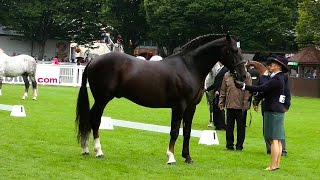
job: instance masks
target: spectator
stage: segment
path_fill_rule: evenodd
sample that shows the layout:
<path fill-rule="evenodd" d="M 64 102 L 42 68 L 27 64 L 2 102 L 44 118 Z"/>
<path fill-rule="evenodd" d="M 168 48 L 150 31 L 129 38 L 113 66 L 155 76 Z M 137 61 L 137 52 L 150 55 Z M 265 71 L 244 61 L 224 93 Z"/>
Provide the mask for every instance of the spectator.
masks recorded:
<path fill-rule="evenodd" d="M 212 89 L 211 91 L 207 91 L 205 92 L 206 96 L 207 104 L 209 108 L 209 122 L 208 127 L 212 127 L 213 125 L 213 110 L 214 96 L 215 98 L 214 92 Z M 207 89 L 210 85 L 213 85 L 215 76 L 215 70 L 216 64 L 212 69 L 207 76 L 205 80 L 205 87 L 203 88 Z M 218 66 L 220 65 L 217 62 Z"/>
<path fill-rule="evenodd" d="M 317 70 L 313 70 L 313 75 L 312 73 L 313 78 L 317 78 Z"/>
<path fill-rule="evenodd" d="M 117 41 L 116 41 L 119 46 L 121 46 L 123 42 L 122 36 L 119 34 L 117 37 Z"/>
<path fill-rule="evenodd" d="M 42 59 L 42 61 L 47 61 L 47 56 L 45 54 Z"/>
<path fill-rule="evenodd" d="M 250 107 L 249 102 L 249 97 L 250 95 L 248 91 L 242 91 L 235 86 L 234 81 L 234 75 L 228 71 L 224 76 L 221 87 L 219 101 L 219 106 L 220 110 L 227 109 L 226 135 L 226 146 L 227 150 L 234 150 L 234 127 L 236 121 L 237 127 L 237 143 L 235 144 L 236 150 L 242 150 L 245 137 L 246 121 L 247 111 Z M 245 81 L 246 84 L 251 85 L 252 83 L 251 77 L 248 72 Z"/>
<path fill-rule="evenodd" d="M 88 63 L 89 62 L 89 58 L 87 57 L 81 62 L 84 63 Z"/>
<path fill-rule="evenodd" d="M 224 75 L 229 70 L 221 64 L 220 65 L 220 69 L 218 69 L 218 72 L 214 80 L 214 84 L 210 86 L 205 90 L 207 91 L 211 91 L 212 89 L 215 93 L 214 104 L 213 103 L 214 111 L 213 115 L 214 113 L 213 121 L 215 126 L 215 130 L 225 130 L 225 111 L 220 109 L 218 105 L 219 104 L 219 100 L 220 90 Z"/>
<path fill-rule="evenodd" d="M 60 64 L 59 61 L 58 57 L 56 55 L 53 59 L 53 63 L 56 65 L 59 65 Z"/>

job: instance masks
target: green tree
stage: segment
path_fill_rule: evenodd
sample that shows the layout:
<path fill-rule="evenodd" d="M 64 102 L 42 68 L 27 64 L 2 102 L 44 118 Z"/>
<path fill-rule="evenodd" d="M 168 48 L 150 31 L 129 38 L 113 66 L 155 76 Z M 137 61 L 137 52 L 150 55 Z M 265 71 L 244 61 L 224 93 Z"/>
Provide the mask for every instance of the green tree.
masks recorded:
<path fill-rule="evenodd" d="M 144 8 L 143 4 L 143 0 L 106 0 L 103 6 L 102 11 L 102 17 L 103 23 L 108 25 L 108 29 L 113 35 L 115 38 L 117 35 L 121 35 L 124 41 L 123 42 L 124 51 L 129 54 L 133 54 L 134 49 L 142 42 L 140 41 L 146 40 L 146 34 L 148 29 L 148 25 L 146 21 Z"/>
<path fill-rule="evenodd" d="M 280 0 L 276 1 L 266 0 L 257 1 L 253 0 L 226 0 L 222 1 L 206 0 L 199 1 L 185 0 L 170 1 L 164 0 L 145 0 L 145 7 L 148 21 L 150 25 L 150 37 L 166 48 L 170 54 L 174 48 L 197 36 L 209 33 L 226 33 L 229 31 L 233 34 L 239 36 L 241 41 L 241 48 L 248 50 L 282 50 L 286 49 L 288 44 L 292 44 L 294 32 L 296 4 L 296 0 Z"/>
<path fill-rule="evenodd" d="M 29 40 L 38 43 L 40 48 L 39 53 L 39 58 L 43 57 L 45 45 L 48 39 L 53 38 L 57 38 L 73 40 L 76 42 L 81 43 L 89 42 L 93 40 L 98 36 L 100 36 L 99 27 L 102 26 L 97 17 L 99 12 L 100 4 L 95 0 L 83 0 L 75 2 L 67 2 L 63 0 L 49 1 L 51 0 L 35 0 L 31 1 L 17 0 L 13 0 L 9 1 L 1 0 L 0 7 L 1 11 L 0 12 L 0 24 L 22 36 L 17 36 L 17 38 Z"/>
<path fill-rule="evenodd" d="M 150 26 L 150 30 L 148 34 L 150 38 L 158 43 L 158 47 L 160 48 L 160 52 L 163 53 L 162 47 L 165 47 L 169 55 L 173 53 L 173 50 L 183 42 L 184 42 L 187 35 L 184 30 L 188 29 L 187 28 L 184 17 L 183 16 L 183 12 L 185 8 L 183 7 L 185 2 L 182 0 L 173 1 L 161 0 L 144 0 L 144 8 L 145 6 L 147 20 Z M 164 53 L 160 55 L 165 56 Z"/>
<path fill-rule="evenodd" d="M 70 1 L 58 0 L 54 1 L 44 0 L 35 0 L 31 2 L 20 0 L 0 0 L 0 23 L 10 29 L 14 30 L 23 37 L 38 43 L 43 49 L 48 38 L 59 38 L 72 40 L 80 44 L 91 42 L 96 39 L 101 35 L 101 29 L 107 27 L 110 32 L 116 37 L 119 33 L 124 39 L 124 46 L 125 52 L 132 54 L 133 50 L 143 40 L 147 40 L 151 39 L 158 43 L 159 47 L 165 47 L 169 55 L 173 53 L 174 48 L 182 45 L 188 41 L 200 35 L 211 33 L 225 33 L 229 31 L 233 34 L 240 37 L 242 48 L 246 50 L 284 50 L 288 44 L 293 43 L 294 27 L 296 19 L 297 5 L 296 0 L 277 0 L 279 1 L 265 0 L 258 1 L 252 0 L 224 0 L 220 1 L 210 0 L 192 1 L 194 0 L 178 0 L 174 1 L 162 0 L 88 0 Z M 313 13 L 314 17 L 310 25 L 314 25 L 310 30 L 319 28 L 319 11 L 313 10 L 307 10 Z M 298 25 L 297 29 L 299 37 L 303 37 L 303 25 Z M 315 40 L 319 35 L 319 31 L 313 30 Z M 319 2 L 314 8 L 319 7 Z"/>
<path fill-rule="evenodd" d="M 92 44 L 93 41 L 99 39 L 103 30 L 106 25 L 102 21 L 102 8 L 103 4 L 100 1 L 102 0 L 84 0 L 71 2 L 69 1 L 59 0 L 60 2 L 56 4 L 59 9 L 57 13 L 54 16 L 56 22 L 63 33 L 68 39 L 79 44 L 88 44 L 86 43 Z"/>
<path fill-rule="evenodd" d="M 297 36 L 296 40 L 300 48 L 313 44 L 314 45 L 320 45 L 320 2 L 316 0 L 302 0 L 299 4 L 299 16 L 298 21 L 296 26 L 296 30 Z"/>
<path fill-rule="evenodd" d="M 221 3 L 213 1 L 206 1 L 178 0 L 174 1 L 160 0 L 145 0 L 144 4 L 146 11 L 147 20 L 150 26 L 149 37 L 158 43 L 159 48 L 165 47 L 167 51 L 167 55 L 172 54 L 175 48 L 182 45 L 188 41 L 200 35 L 206 34 L 219 31 L 220 26 L 219 21 L 214 20 L 221 16 L 218 14 L 212 14 L 211 12 L 215 12 Z M 213 6 L 217 4 L 217 6 Z"/>
<path fill-rule="evenodd" d="M 221 23 L 224 31 L 229 30 L 231 33 L 239 36 L 241 41 L 241 48 L 248 50 L 285 50 L 288 44 L 292 44 L 293 41 L 295 18 L 294 14 L 296 9 L 296 1 L 280 0 L 276 1 L 264 0 L 259 1 L 251 0 L 243 1 L 245 0 L 226 0 L 222 10 L 224 15 Z"/>

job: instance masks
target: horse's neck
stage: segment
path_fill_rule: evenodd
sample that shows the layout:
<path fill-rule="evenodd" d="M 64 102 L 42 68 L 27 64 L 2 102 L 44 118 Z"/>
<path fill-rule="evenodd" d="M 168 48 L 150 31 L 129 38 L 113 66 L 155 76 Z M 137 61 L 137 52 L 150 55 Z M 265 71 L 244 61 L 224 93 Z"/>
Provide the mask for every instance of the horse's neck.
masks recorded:
<path fill-rule="evenodd" d="M 222 47 L 226 46 L 226 42 L 225 38 L 222 38 L 215 40 L 202 46 L 201 46 L 194 51 L 194 62 L 198 64 L 198 68 L 200 68 L 200 71 L 206 74 L 208 74 L 208 73 L 211 69 L 219 60 L 223 60 L 221 57 L 222 51 Z"/>
<path fill-rule="evenodd" d="M 215 48 L 206 49 L 202 49 L 201 51 L 194 53 L 193 58 L 190 58 L 194 61 L 192 63 L 195 68 L 199 74 L 200 79 L 201 78 L 205 78 L 210 71 L 212 71 L 213 68 L 218 61 L 218 57 L 215 52 L 218 50 L 218 47 L 213 47 Z"/>
<path fill-rule="evenodd" d="M 185 63 L 189 70 L 200 83 L 204 83 L 205 80 L 207 76 L 211 71 L 212 73 L 212 69 L 215 63 L 212 60 L 213 59 L 196 59 L 188 57 L 186 57 L 185 62 Z M 211 62 L 209 64 L 208 62 L 211 60 Z"/>

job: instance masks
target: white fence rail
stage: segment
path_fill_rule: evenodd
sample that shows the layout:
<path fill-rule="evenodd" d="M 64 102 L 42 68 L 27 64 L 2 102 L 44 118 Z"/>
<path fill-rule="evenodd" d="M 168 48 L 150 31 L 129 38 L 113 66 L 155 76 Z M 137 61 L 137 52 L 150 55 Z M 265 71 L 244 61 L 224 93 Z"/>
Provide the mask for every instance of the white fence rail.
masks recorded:
<path fill-rule="evenodd" d="M 39 85 L 51 85 L 68 86 L 72 86 L 76 87 L 81 85 L 81 82 L 82 76 L 85 66 L 79 65 L 65 65 L 43 64 L 37 64 L 36 80 Z M 13 84 L 24 84 L 23 80 L 21 76 L 17 76 L 19 77 L 4 77 L 4 83 Z"/>

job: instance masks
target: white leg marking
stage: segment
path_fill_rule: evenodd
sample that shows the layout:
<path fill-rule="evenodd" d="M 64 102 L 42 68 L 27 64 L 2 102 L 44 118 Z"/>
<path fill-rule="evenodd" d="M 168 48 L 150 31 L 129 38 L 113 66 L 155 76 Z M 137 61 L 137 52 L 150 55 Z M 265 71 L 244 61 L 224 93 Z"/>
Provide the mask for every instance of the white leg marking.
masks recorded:
<path fill-rule="evenodd" d="M 38 97 L 37 90 L 38 89 L 34 89 L 33 91 L 34 95 L 33 100 L 37 100 L 37 95 Z"/>
<path fill-rule="evenodd" d="M 82 154 L 89 154 L 89 148 L 87 147 L 83 148 L 82 149 Z"/>
<path fill-rule="evenodd" d="M 2 90 L 0 88 L 0 96 L 2 96 Z"/>
<path fill-rule="evenodd" d="M 25 92 L 22 98 L 24 100 L 28 97 L 28 93 L 26 92 Z"/>
<path fill-rule="evenodd" d="M 89 154 L 89 138 L 87 138 L 85 144 L 83 148 L 82 146 L 82 154 Z"/>
<path fill-rule="evenodd" d="M 169 159 L 167 163 L 167 164 L 174 165 L 176 164 L 176 159 L 175 161 L 174 155 L 171 151 L 170 152 L 168 148 L 166 153 L 167 155 L 167 156 Z"/>
<path fill-rule="evenodd" d="M 95 138 L 97 139 L 94 139 L 94 150 L 96 154 L 96 157 L 100 157 L 103 156 L 103 153 L 101 149 L 100 139 L 99 138 Z"/>

